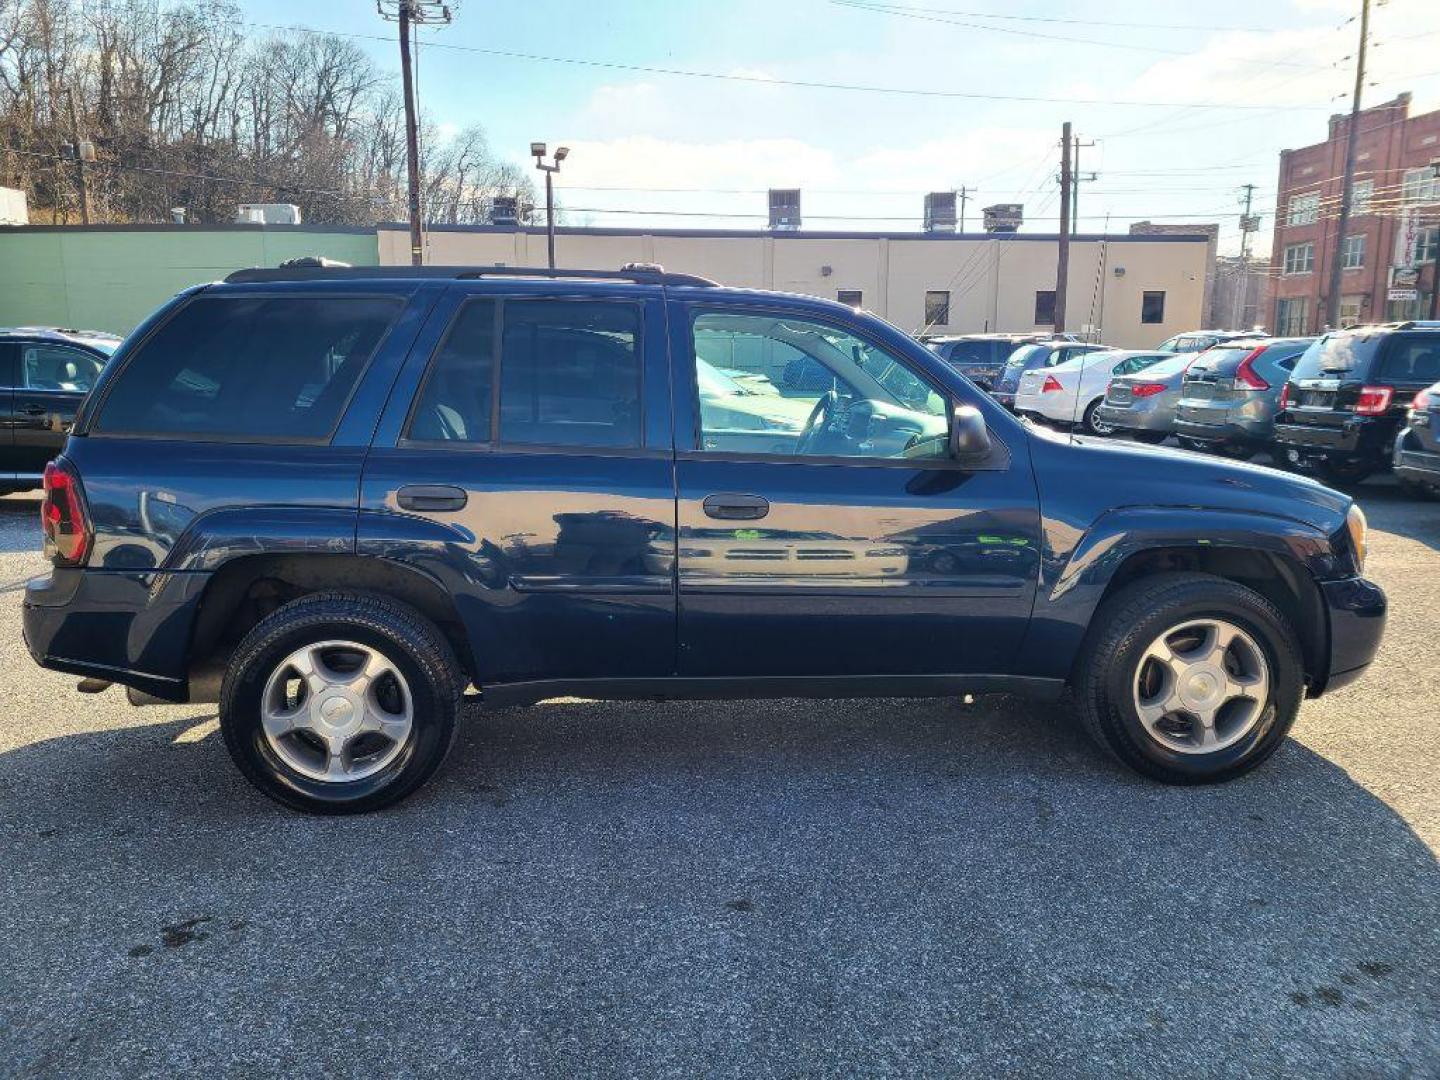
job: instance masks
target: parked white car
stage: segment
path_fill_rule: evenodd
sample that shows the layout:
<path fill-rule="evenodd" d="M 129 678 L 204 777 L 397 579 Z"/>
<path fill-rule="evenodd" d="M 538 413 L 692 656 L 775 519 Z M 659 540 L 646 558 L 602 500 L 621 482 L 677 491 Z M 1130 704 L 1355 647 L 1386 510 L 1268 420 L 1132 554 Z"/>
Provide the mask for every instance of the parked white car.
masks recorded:
<path fill-rule="evenodd" d="M 1109 434 L 1113 429 L 1097 417 L 1096 410 L 1103 400 L 1110 380 L 1118 376 L 1130 375 L 1174 355 L 1168 352 L 1109 349 L 1082 354 L 1053 367 L 1031 370 L 1022 375 L 1016 394 L 1015 409 L 1017 413 L 1067 425 L 1074 423 L 1093 434 Z"/>

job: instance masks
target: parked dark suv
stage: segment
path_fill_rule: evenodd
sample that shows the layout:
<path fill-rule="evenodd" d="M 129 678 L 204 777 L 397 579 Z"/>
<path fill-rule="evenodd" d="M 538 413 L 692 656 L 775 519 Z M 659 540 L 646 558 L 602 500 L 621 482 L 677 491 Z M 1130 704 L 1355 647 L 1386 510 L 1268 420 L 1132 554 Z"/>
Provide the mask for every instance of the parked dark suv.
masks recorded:
<path fill-rule="evenodd" d="M 1323 335 L 1304 352 L 1286 385 L 1275 427 L 1276 446 L 1289 464 L 1314 469 L 1333 483 L 1357 483 L 1374 472 L 1390 468 L 1395 438 L 1414 395 L 1440 379 L 1440 323 L 1409 322 L 1358 327 Z"/>
<path fill-rule="evenodd" d="M 996 333 L 950 336 L 930 339 L 925 343 L 952 367 L 987 392 L 995 389 L 1009 357 L 1022 346 L 1048 340 L 1048 335 L 1020 334 L 1000 334 Z"/>
<path fill-rule="evenodd" d="M 1414 494 L 1431 497 L 1440 497 L 1440 381 L 1414 396 L 1407 411 L 1407 423 L 1397 437 L 1393 453 L 1393 469 L 1402 486 Z"/>
<path fill-rule="evenodd" d="M 1354 680 L 1372 659 L 1384 628 L 1385 598 L 1364 576 L 1365 519 L 1351 499 L 1305 478 L 1154 448 L 1057 436 L 1019 422 L 901 330 L 832 301 L 723 287 L 650 267 L 604 272 L 384 268 L 252 270 L 179 295 L 126 340 L 80 413 L 63 456 L 48 468 L 41 521 L 52 572 L 26 588 L 25 640 L 41 665 L 129 688 L 132 700 L 218 701 L 223 738 L 239 769 L 264 792 L 295 808 L 333 813 L 371 809 L 400 799 L 430 777 L 451 748 L 466 689 L 495 705 L 569 694 L 597 698 L 936 695 L 1003 690 L 1053 696 L 1070 686 L 1090 735 L 1128 765 L 1159 781 L 1222 781 L 1255 767 L 1283 741 L 1302 699 Z M 824 389 L 770 388 L 750 374 L 784 368 L 798 353 L 832 372 Z"/>
<path fill-rule="evenodd" d="M 42 327 L 0 329 L 0 407 L 6 418 L 6 433 L 0 440 L 0 494 L 41 487 L 44 466 L 61 451 L 77 410 L 121 339 L 109 334 Z"/>

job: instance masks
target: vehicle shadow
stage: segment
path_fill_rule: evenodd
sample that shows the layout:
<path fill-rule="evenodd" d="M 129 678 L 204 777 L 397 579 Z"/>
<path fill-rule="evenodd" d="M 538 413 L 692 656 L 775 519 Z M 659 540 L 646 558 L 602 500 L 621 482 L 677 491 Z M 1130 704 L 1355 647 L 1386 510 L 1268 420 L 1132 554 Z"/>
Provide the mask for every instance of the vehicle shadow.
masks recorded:
<path fill-rule="evenodd" d="M 1436 550 L 1440 550 L 1440 499 L 1429 499 L 1412 494 L 1394 482 L 1387 483 L 1370 481 L 1349 489 L 1350 493 L 1363 508 L 1370 528 L 1410 538 Z"/>
<path fill-rule="evenodd" d="M 0 497 L 0 553 L 27 552 L 38 552 L 41 547 L 41 536 L 39 512 L 41 497 L 40 492 L 25 492 Z"/>
<path fill-rule="evenodd" d="M 238 1071 L 288 1072 L 330 1061 L 344 1072 L 420 1074 L 485 1060 L 500 1074 L 976 1073 L 986 1075 L 1410 1074 L 1424 1072 L 1440 1054 L 1440 865 L 1407 823 L 1337 766 L 1292 740 L 1258 773 L 1219 788 L 1167 788 L 1144 781 L 1095 754 L 1055 707 L 996 697 L 965 705 L 940 700 L 627 704 L 563 701 L 491 712 L 472 707 L 449 767 L 423 791 L 389 812 L 342 820 L 294 815 L 264 800 L 237 776 L 205 708 L 155 709 L 156 723 L 37 742 L 0 755 L 0 898 L 12 954 L 0 977 L 0 1073 L 195 1072 L 222 1058 Z"/>

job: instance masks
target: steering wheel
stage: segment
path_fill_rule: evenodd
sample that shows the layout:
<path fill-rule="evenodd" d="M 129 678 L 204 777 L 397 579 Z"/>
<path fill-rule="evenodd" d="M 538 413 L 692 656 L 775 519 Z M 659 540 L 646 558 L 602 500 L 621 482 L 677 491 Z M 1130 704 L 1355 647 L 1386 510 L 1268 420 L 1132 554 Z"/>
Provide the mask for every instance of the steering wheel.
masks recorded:
<path fill-rule="evenodd" d="M 836 410 L 839 400 L 837 392 L 832 388 L 818 398 L 796 443 L 795 454 L 799 455 L 807 453 L 818 431 L 822 430 Z"/>

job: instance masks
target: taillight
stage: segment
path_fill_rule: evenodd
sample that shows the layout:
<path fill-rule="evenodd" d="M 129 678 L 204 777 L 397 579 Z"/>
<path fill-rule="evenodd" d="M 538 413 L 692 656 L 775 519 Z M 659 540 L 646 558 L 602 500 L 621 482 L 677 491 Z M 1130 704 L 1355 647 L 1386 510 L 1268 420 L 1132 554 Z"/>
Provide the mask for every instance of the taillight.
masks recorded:
<path fill-rule="evenodd" d="M 1363 386 L 1353 410 L 1359 415 L 1380 415 L 1387 411 L 1392 401 L 1394 392 L 1393 388 L 1388 386 Z"/>
<path fill-rule="evenodd" d="M 1134 386 L 1132 390 L 1132 396 L 1136 398 L 1144 398 L 1158 394 L 1162 392 L 1166 389 L 1166 384 L 1162 383 L 1142 383 Z"/>
<path fill-rule="evenodd" d="M 1287 409 L 1290 401 L 1290 383 L 1286 382 L 1283 386 L 1278 405 L 1278 410 L 1283 411 Z"/>
<path fill-rule="evenodd" d="M 94 535 L 79 478 L 69 463 L 60 457 L 46 465 L 43 478 L 44 496 L 41 506 L 41 514 L 44 554 L 57 565 L 72 566 L 83 564 L 89 553 Z"/>
<path fill-rule="evenodd" d="M 1235 390 L 1269 390 L 1269 383 L 1260 376 L 1254 369 L 1254 362 L 1264 350 L 1261 346 L 1253 350 L 1242 359 L 1235 373 L 1232 385 Z"/>
<path fill-rule="evenodd" d="M 1047 375 L 1042 386 L 1042 393 L 1054 392 L 1064 390 L 1062 385 L 1053 375 Z"/>

